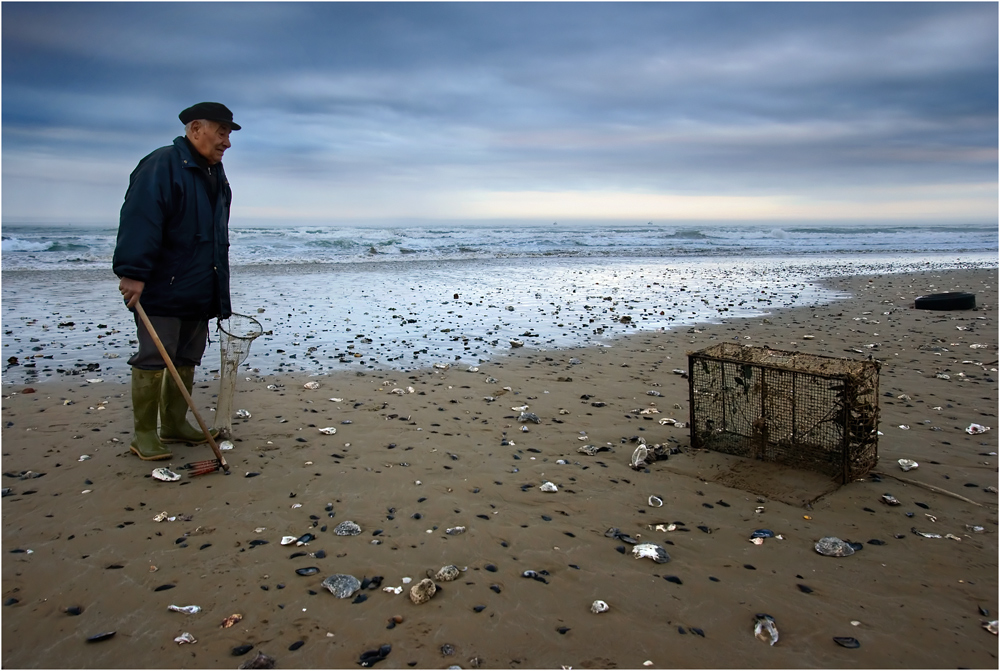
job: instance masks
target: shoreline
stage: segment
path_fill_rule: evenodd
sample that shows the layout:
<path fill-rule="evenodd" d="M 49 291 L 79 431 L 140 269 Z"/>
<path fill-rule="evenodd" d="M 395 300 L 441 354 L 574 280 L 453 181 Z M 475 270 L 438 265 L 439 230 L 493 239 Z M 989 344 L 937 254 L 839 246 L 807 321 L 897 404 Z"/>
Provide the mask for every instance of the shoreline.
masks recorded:
<path fill-rule="evenodd" d="M 996 668 L 996 639 L 981 626 L 997 614 L 997 269 L 834 278 L 830 285 L 853 296 L 833 304 L 776 310 L 772 315 L 632 334 L 605 346 L 528 350 L 527 346 L 477 367 L 405 371 L 345 370 L 315 377 L 295 372 L 240 376 L 234 406 L 252 414 L 233 423 L 236 448 L 225 454 L 233 470 L 164 484 L 148 478 L 151 468 L 210 458 L 208 446 L 175 446 L 172 462 L 141 462 L 128 452 L 131 411 L 126 384 L 53 380 L 28 393 L 4 386 L 4 473 L 43 472 L 43 478 L 3 478 L 15 494 L 3 498 L 3 663 L 10 668 L 228 668 L 264 651 L 283 668 L 353 668 L 364 651 L 391 644 L 382 668 L 645 668 L 740 668 L 752 663 L 773 668 Z M 659 424 L 659 417 L 687 421 L 688 406 L 687 353 L 723 341 L 848 358 L 882 359 L 878 477 L 840 485 L 812 473 L 690 448 L 689 431 Z M 403 595 L 365 589 L 363 603 L 337 599 L 319 586 L 327 575 L 383 576 L 382 587 L 419 579 L 449 563 L 467 569 L 426 604 L 414 605 Z M 975 291 L 977 310 L 934 312 L 912 309 L 912 298 L 931 291 Z M 665 548 L 672 561 L 660 565 L 615 550 L 626 543 L 604 535 L 610 527 Z M 680 451 L 637 472 L 628 466 L 637 435 Z M 812 550 L 816 539 L 830 535 L 864 544 L 852 557 L 824 557 Z M 754 613 L 772 614 L 781 636 L 773 648 L 753 636 Z M 198 377 L 193 395 L 200 408 L 210 408 L 218 383 Z M 278 540 L 309 531 L 317 536 L 298 557 Z M 333 527 L 346 519 L 362 526 L 360 537 L 335 537 Z M 747 537 L 762 527 L 784 536 L 753 546 Z M 853 636 L 862 646 L 851 651 L 832 642 L 834 636 Z M 191 616 L 166 610 L 168 604 L 202 606 Z M 540 417 L 538 424 L 517 421 L 523 404 Z M 611 447 L 591 457 L 577 451 L 585 443 Z M 982 436 L 965 433 L 972 422 L 993 428 Z M 86 636 L 116 630 L 108 641 L 85 643 Z M 172 639 L 189 631 L 199 642 L 178 646 Z M 903 457 L 920 463 L 905 474 L 895 462 Z M 218 623 L 235 612 L 244 618 L 226 630 Z M 608 613 L 589 612 L 595 598 L 610 604 Z M 232 657 L 232 647 L 253 644 L 245 657 Z M 888 492 L 903 504 L 894 508 L 879 501 Z M 295 568 L 319 567 L 316 576 L 297 576 Z M 526 570 L 540 571 L 546 582 L 521 577 Z M 545 480 L 558 485 L 555 494 L 538 489 Z M 680 521 L 674 533 L 650 528 Z M 960 538 L 925 538 L 910 529 Z M 176 521 L 153 521 L 164 510 Z"/>

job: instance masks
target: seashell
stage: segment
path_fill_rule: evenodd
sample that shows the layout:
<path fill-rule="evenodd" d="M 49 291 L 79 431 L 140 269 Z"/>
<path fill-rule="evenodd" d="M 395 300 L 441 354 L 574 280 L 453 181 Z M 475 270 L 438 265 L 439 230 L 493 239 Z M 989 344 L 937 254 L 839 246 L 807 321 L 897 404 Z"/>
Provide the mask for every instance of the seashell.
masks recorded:
<path fill-rule="evenodd" d="M 313 390 L 320 388 L 320 384 L 314 381 L 310 381 L 303 384 L 304 389 Z"/>
<path fill-rule="evenodd" d="M 299 546 L 306 545 L 317 537 L 311 533 L 306 533 L 296 539 L 296 545 Z"/>
<path fill-rule="evenodd" d="M 663 548 L 655 544 L 648 543 L 644 543 L 633 546 L 632 553 L 635 558 L 648 558 L 652 559 L 657 563 L 665 563 L 670 561 L 670 557 Z"/>
<path fill-rule="evenodd" d="M 605 602 L 601 600 L 595 600 L 592 604 L 590 609 L 592 613 L 597 614 L 603 613 L 609 611 L 609 605 Z"/>
<path fill-rule="evenodd" d="M 670 418 L 663 418 L 658 421 L 661 426 L 666 425 L 674 425 L 677 423 L 676 419 Z"/>
<path fill-rule="evenodd" d="M 320 569 L 317 567 L 304 567 L 295 570 L 296 574 L 302 576 L 310 576 L 319 573 Z"/>
<path fill-rule="evenodd" d="M 772 616 L 765 614 L 757 613 L 755 617 L 754 633 L 757 638 L 763 641 L 768 641 L 772 647 L 778 641 L 779 637 L 775 622 Z"/>
<path fill-rule="evenodd" d="M 244 409 L 238 409 L 236 413 L 236 418 L 241 419 L 247 419 L 251 418 L 251 414 L 248 410 Z"/>
<path fill-rule="evenodd" d="M 523 341 L 517 340 L 509 340 L 510 344 L 512 348 L 516 348 L 523 347 L 524 343 Z"/>
<path fill-rule="evenodd" d="M 918 463 L 912 460 L 906 459 L 899 459 L 897 463 L 904 472 L 915 469 L 920 465 Z"/>
<path fill-rule="evenodd" d="M 117 631 L 107 631 L 109 632 L 104 632 L 91 636 L 86 639 L 87 642 L 97 642 L 109 639 L 115 635 Z"/>
<path fill-rule="evenodd" d="M 607 446 L 585 445 L 578 448 L 578 452 L 584 453 L 590 456 L 595 456 L 599 452 L 605 450 L 611 451 L 611 448 Z M 584 436 L 583 439 L 587 439 Z"/>
<path fill-rule="evenodd" d="M 193 614 L 197 613 L 201 611 L 200 607 L 196 605 L 192 605 L 181 607 L 174 605 L 169 605 L 168 610 L 179 612 L 186 614 Z"/>
<path fill-rule="evenodd" d="M 855 649 L 860 647 L 860 642 L 856 639 L 852 637 L 833 637 L 833 640 L 839 645 L 843 647 L 851 649 Z"/>
<path fill-rule="evenodd" d="M 851 545 L 840 539 L 835 537 L 824 537 L 815 543 L 815 550 L 820 554 L 827 556 L 843 557 L 852 555 L 855 551 Z"/>
<path fill-rule="evenodd" d="M 635 450 L 630 460 L 630 468 L 637 469 L 644 467 L 647 463 L 645 461 L 648 455 L 648 448 L 644 445 L 639 445 Z"/>
<path fill-rule="evenodd" d="M 176 643 L 181 644 L 187 643 L 192 644 L 197 642 L 193 635 L 187 632 L 185 632 L 175 638 L 172 640 Z"/>
<path fill-rule="evenodd" d="M 229 628 L 242 620 L 243 618 L 242 614 L 234 613 L 223 620 L 221 624 L 220 623 L 220 628 Z"/>
<path fill-rule="evenodd" d="M 651 495 L 648 500 L 648 505 L 652 507 L 662 507 L 663 503 L 662 499 L 654 495 Z"/>
<path fill-rule="evenodd" d="M 348 598 L 360 589 L 361 584 L 359 580 L 353 576 L 345 574 L 334 574 L 323 580 L 322 586 L 329 590 L 333 595 L 339 598 Z"/>
<path fill-rule="evenodd" d="M 540 490 L 544 492 L 553 493 L 558 491 L 557 486 L 551 482 L 547 481 L 540 486 Z"/>
<path fill-rule="evenodd" d="M 293 536 L 283 536 L 280 542 L 281 545 L 290 545 L 296 542 L 297 537 Z"/>
<path fill-rule="evenodd" d="M 347 520 L 337 525 L 334 529 L 334 533 L 339 536 L 355 536 L 360 534 L 362 530 L 360 526 L 353 521 Z"/>
<path fill-rule="evenodd" d="M 435 583 L 430 578 L 425 578 L 411 588 L 409 592 L 409 597 L 414 604 L 419 605 L 427 602 L 433 597 L 437 590 Z"/>
<path fill-rule="evenodd" d="M 254 657 L 242 663 L 237 669 L 271 669 L 275 668 L 276 663 L 274 659 L 262 652 L 258 651 Z"/>
<path fill-rule="evenodd" d="M 893 496 L 889 494 L 884 494 L 881 498 L 882 502 L 888 505 L 893 506 L 897 506 L 901 503 Z"/>
<path fill-rule="evenodd" d="M 336 434 L 337 430 L 335 427 L 327 427 L 325 428 L 320 428 L 319 431 L 321 434 L 328 435 L 332 435 Z"/>
<path fill-rule="evenodd" d="M 774 538 L 775 536 L 774 532 L 768 529 L 759 529 L 752 532 L 750 539 L 755 539 Z"/>
<path fill-rule="evenodd" d="M 994 635 L 998 635 L 998 625 L 1000 625 L 1000 621 L 996 620 L 991 621 L 982 623 L 983 628 Z"/>
<path fill-rule="evenodd" d="M 449 582 L 458 578 L 460 574 L 460 571 L 456 565 L 447 565 L 438 570 L 433 576 L 433 579 L 440 582 Z"/>
<path fill-rule="evenodd" d="M 973 423 L 964 431 L 970 435 L 976 435 L 988 432 L 991 428 L 982 425 Z"/>
<path fill-rule="evenodd" d="M 444 363 L 435 363 L 434 365 L 433 363 L 433 368 L 441 370 L 447 370 L 450 368 L 450 364 Z"/>
<path fill-rule="evenodd" d="M 223 440 L 217 445 L 221 451 L 226 451 L 234 449 L 234 445 L 232 441 L 227 440 Z"/>
<path fill-rule="evenodd" d="M 465 533 L 466 527 L 462 526 L 459 526 L 446 529 L 445 533 L 449 535 L 459 535 Z"/>
<path fill-rule="evenodd" d="M 152 477 L 160 481 L 171 482 L 177 481 L 181 478 L 180 474 L 175 473 L 164 467 L 157 468 L 152 471 Z"/>
<path fill-rule="evenodd" d="M 540 423 L 540 419 L 537 414 L 529 412 L 521 412 L 518 418 L 517 422 L 527 422 L 529 421 L 538 424 Z"/>

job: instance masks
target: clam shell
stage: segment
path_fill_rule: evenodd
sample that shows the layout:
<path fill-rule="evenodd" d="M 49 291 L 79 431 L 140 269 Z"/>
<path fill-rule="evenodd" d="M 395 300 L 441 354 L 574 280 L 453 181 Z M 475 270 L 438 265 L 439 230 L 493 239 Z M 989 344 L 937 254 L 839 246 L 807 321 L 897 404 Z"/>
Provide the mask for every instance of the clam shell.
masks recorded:
<path fill-rule="evenodd" d="M 337 430 L 335 427 L 327 427 L 325 428 L 320 428 L 319 431 L 321 434 L 328 435 L 332 435 L 336 434 Z"/>
<path fill-rule="evenodd" d="M 598 614 L 606 612 L 609 610 L 609 605 L 605 602 L 601 600 L 595 600 L 592 604 L 590 609 L 592 613 Z"/>
<path fill-rule="evenodd" d="M 815 550 L 820 554 L 827 556 L 843 557 L 853 555 L 855 551 L 847 542 L 835 537 L 824 537 L 815 543 Z"/>
<path fill-rule="evenodd" d="M 181 479 L 181 475 L 171 471 L 164 467 L 157 468 L 152 471 L 152 477 L 160 481 L 171 482 L 177 481 Z"/>
<path fill-rule="evenodd" d="M 904 472 L 915 469 L 920 465 L 918 463 L 912 460 L 906 459 L 899 459 L 897 463 Z"/>
<path fill-rule="evenodd" d="M 553 483 L 547 481 L 540 486 L 540 490 L 544 492 L 554 493 L 558 491 L 557 486 Z"/>
<path fill-rule="evenodd" d="M 349 520 L 347 520 L 337 525 L 334 529 L 334 533 L 339 536 L 355 536 L 360 534 L 362 530 L 360 526 L 354 522 Z"/>
<path fill-rule="evenodd" d="M 428 601 L 433 597 L 437 590 L 435 583 L 430 579 L 423 579 L 409 590 L 409 597 L 413 603 L 419 605 Z"/>
<path fill-rule="evenodd" d="M 248 410 L 244 409 L 238 409 L 236 412 L 236 418 L 241 419 L 247 419 L 251 418 L 251 414 Z"/>
<path fill-rule="evenodd" d="M 634 452 L 630 460 L 630 466 L 634 469 L 638 469 L 643 467 L 647 464 L 645 461 L 648 455 L 648 448 L 644 445 L 639 445 Z"/>
<path fill-rule="evenodd" d="M 217 445 L 221 451 L 226 451 L 234 449 L 234 445 L 231 441 L 227 440 L 223 440 Z"/>
<path fill-rule="evenodd" d="M 665 563 L 671 560 L 665 549 L 655 544 L 649 543 L 643 543 L 633 546 L 632 553 L 635 558 L 648 558 L 652 559 L 657 563 Z"/>
<path fill-rule="evenodd" d="M 778 641 L 779 637 L 775 622 L 772 616 L 765 614 L 757 613 L 755 617 L 754 633 L 757 638 L 768 643 L 773 646 Z"/>
<path fill-rule="evenodd" d="M 313 390 L 321 388 L 319 383 L 314 381 L 309 381 L 311 382 L 307 382 L 302 386 L 306 389 Z"/>
<path fill-rule="evenodd" d="M 361 584 L 359 580 L 353 576 L 345 574 L 335 574 L 328 577 L 322 582 L 322 586 L 329 590 L 335 596 L 339 598 L 348 598 L 360 589 Z"/>

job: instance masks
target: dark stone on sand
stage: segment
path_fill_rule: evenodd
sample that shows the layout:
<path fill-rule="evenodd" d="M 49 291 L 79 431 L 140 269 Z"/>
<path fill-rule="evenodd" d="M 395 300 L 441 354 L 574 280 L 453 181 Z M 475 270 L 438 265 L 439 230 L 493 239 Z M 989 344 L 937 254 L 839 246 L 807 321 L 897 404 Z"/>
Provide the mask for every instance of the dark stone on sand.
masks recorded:
<path fill-rule="evenodd" d="M 254 547 L 267 544 L 269 543 L 269 541 L 261 539 L 254 539 L 249 542 L 249 547 Z"/>
<path fill-rule="evenodd" d="M 16 604 L 20 602 L 19 601 L 18 599 L 13 597 L 9 597 L 4 601 L 3 605 L 6 606 L 11 606 Z"/>
<path fill-rule="evenodd" d="M 757 570 L 755 569 L 757 568 L 750 564 L 744 564 L 743 567 L 749 570 Z"/>
<path fill-rule="evenodd" d="M 484 569 L 490 572 L 497 572 L 497 567 L 493 564 L 485 564 Z"/>
<path fill-rule="evenodd" d="M 872 539 L 866 542 L 871 545 L 881 546 L 887 544 L 883 541 L 879 539 Z"/>
<path fill-rule="evenodd" d="M 669 582 L 679 585 L 683 584 L 681 579 L 680 578 L 676 576 L 671 575 L 669 576 L 664 576 L 664 579 Z"/>
<path fill-rule="evenodd" d="M 305 643 L 305 641 L 303 640 L 298 640 L 290 645 L 287 650 L 293 651 L 297 650 L 302 647 Z"/>
<path fill-rule="evenodd" d="M 474 612 L 478 613 L 483 611 L 487 607 L 484 605 L 478 605 L 473 607 Z"/>
<path fill-rule="evenodd" d="M 856 639 L 852 637 L 833 637 L 833 640 L 839 645 L 843 647 L 851 649 L 855 649 L 860 647 L 860 642 Z"/>
<path fill-rule="evenodd" d="M 153 591 L 158 592 L 172 589 L 177 586 L 173 584 L 164 584 L 155 588 Z"/>
<path fill-rule="evenodd" d="M 564 626 L 556 628 L 556 631 L 564 636 L 569 630 L 570 632 L 570 628 Z"/>
<path fill-rule="evenodd" d="M 691 627 L 690 630 L 693 633 L 704 638 L 705 638 L 705 634 L 703 630 L 699 628 L 693 627 Z"/>
<path fill-rule="evenodd" d="M 364 594 L 358 594 L 352 601 L 353 604 L 359 604 L 364 602 L 368 599 L 368 595 Z"/>
<path fill-rule="evenodd" d="M 930 509 L 930 508 L 927 504 L 920 502 L 916 502 L 915 500 L 914 504 L 919 507 L 923 509 Z"/>
<path fill-rule="evenodd" d="M 814 590 L 806 585 L 802 584 L 797 584 L 798 589 L 802 592 L 807 594 L 812 593 L 813 593 Z"/>
<path fill-rule="evenodd" d="M 79 606 L 72 606 L 67 608 L 66 608 L 64 612 L 69 615 L 74 616 L 78 616 L 83 612 L 83 608 Z"/>
<path fill-rule="evenodd" d="M 302 576 L 311 576 L 319 573 L 320 569 L 317 567 L 305 567 L 296 569 L 295 574 Z"/>
<path fill-rule="evenodd" d="M 500 586 L 496 584 L 491 584 L 490 587 L 491 590 L 498 594 L 500 594 L 502 590 Z"/>
<path fill-rule="evenodd" d="M 241 656 L 249 652 L 254 647 L 251 643 L 238 646 L 234 647 L 231 651 L 232 656 Z"/>

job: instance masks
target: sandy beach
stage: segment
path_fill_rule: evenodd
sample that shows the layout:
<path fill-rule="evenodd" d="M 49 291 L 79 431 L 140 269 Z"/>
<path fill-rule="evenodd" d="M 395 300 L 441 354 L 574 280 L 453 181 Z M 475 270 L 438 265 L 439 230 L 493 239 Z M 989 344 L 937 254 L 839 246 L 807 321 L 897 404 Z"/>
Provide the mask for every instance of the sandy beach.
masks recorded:
<path fill-rule="evenodd" d="M 997 272 L 996 268 L 851 277 L 829 281 L 829 288 L 852 296 L 832 304 L 773 310 L 769 315 L 625 336 L 606 347 L 519 350 L 470 369 L 468 364 L 400 372 L 349 369 L 320 375 L 241 375 L 234 405 L 252 416 L 233 422 L 235 450 L 225 452 L 232 471 L 188 478 L 181 465 L 213 456 L 208 446 L 175 446 L 171 462 L 143 462 L 130 453 L 130 390 L 120 377 L 92 385 L 77 375 L 3 387 L 3 665 L 8 668 L 235 668 L 263 651 L 281 668 L 356 668 L 363 653 L 388 645 L 379 668 L 998 668 L 998 638 L 982 627 L 998 614 L 997 413 Z M 688 421 L 687 354 L 724 341 L 881 362 L 879 463 L 870 476 L 842 486 L 826 476 L 691 448 L 689 431 L 658 420 Z M 914 310 L 915 296 L 963 290 L 976 294 L 975 310 Z M 410 602 L 409 588 L 448 564 L 461 570 L 424 604 Z M 638 437 L 674 447 L 676 453 L 636 471 L 628 465 Z M 334 573 L 376 580 L 343 600 L 320 584 Z M 851 557 L 822 557 L 813 544 L 827 535 L 863 544 Z M 202 371 L 193 396 L 208 419 L 219 385 Z M 633 558 L 631 544 L 607 531 L 665 548 L 670 562 Z M 774 646 L 753 636 L 756 613 L 771 615 L 781 636 Z M 172 484 L 149 477 L 155 466 L 168 466 L 184 476 Z M 361 534 L 341 537 L 333 529 L 346 520 L 358 524 Z M 315 535 L 307 545 L 281 545 L 282 536 Z M 756 529 L 769 529 L 782 537 L 748 542 Z M 584 444 L 611 448 L 591 456 L 578 451 Z M 853 637 L 861 646 L 844 648 L 833 637 Z M 171 611 L 170 606 L 200 606 L 195 615 Z M 917 461 L 920 467 L 903 473 L 897 461 Z M 591 613 L 595 599 L 608 603 L 608 612 Z M 536 414 L 539 423 L 518 421 L 522 411 Z M 173 642 L 187 632 L 196 643 Z M 991 430 L 970 435 L 972 424 Z M 888 493 L 901 505 L 882 503 Z"/>

